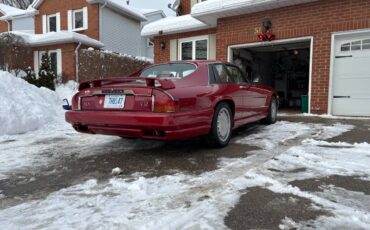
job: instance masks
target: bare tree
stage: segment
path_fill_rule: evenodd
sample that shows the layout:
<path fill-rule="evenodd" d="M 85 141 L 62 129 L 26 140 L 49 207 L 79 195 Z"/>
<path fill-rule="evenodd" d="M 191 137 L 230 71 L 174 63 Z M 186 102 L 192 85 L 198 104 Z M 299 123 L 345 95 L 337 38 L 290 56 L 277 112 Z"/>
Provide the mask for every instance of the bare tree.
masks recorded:
<path fill-rule="evenodd" d="M 26 70 L 26 68 L 32 64 L 32 51 L 29 45 L 25 43 L 24 39 L 18 36 L 11 33 L 2 33 L 0 36 L 0 70 L 14 72 L 17 76 L 22 70 Z"/>
<path fill-rule="evenodd" d="M 0 0 L 0 4 L 1 3 L 15 7 L 22 9 L 26 9 L 33 1 L 34 0 Z"/>

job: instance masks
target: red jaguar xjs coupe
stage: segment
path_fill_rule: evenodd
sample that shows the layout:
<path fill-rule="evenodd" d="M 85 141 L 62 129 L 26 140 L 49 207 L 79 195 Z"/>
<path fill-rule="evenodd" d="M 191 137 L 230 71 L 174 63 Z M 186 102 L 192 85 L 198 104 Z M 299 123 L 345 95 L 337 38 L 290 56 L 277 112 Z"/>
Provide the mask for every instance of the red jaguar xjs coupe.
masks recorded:
<path fill-rule="evenodd" d="M 181 62 L 172 62 L 149 66 L 127 77 L 97 80 L 84 82 L 79 85 L 79 92 L 72 98 L 72 110 L 66 113 L 66 121 L 72 124 L 76 130 L 83 133 L 113 135 L 124 137 L 166 140 L 176 140 L 205 135 L 210 144 L 217 147 L 224 147 L 230 142 L 232 130 L 245 124 L 261 120 L 267 124 L 275 123 L 277 118 L 278 98 L 276 91 L 269 87 L 253 84 L 248 81 L 238 67 L 230 64 L 216 61 L 183 61 Z"/>

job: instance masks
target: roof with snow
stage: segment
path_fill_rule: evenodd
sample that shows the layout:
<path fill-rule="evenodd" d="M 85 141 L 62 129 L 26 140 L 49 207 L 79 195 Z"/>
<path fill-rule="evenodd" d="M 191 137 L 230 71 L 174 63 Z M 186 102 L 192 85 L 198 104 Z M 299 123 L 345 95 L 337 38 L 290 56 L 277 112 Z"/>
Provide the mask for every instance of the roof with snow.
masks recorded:
<path fill-rule="evenodd" d="M 152 15 L 155 14 L 160 14 L 163 16 L 161 17 L 166 17 L 166 14 L 162 11 L 164 10 L 156 9 L 142 9 L 138 8 L 139 11 L 146 16 Z"/>
<path fill-rule="evenodd" d="M 98 3 L 106 5 L 106 7 L 110 8 L 115 11 L 136 20 L 142 21 L 146 21 L 146 16 L 136 9 L 126 4 L 126 2 L 122 0 L 86 0 L 87 3 L 91 4 Z M 41 5 L 44 0 L 35 0 L 30 6 L 31 8 L 35 8 L 36 9 Z"/>
<path fill-rule="evenodd" d="M 217 19 L 227 17 L 258 12 L 279 8 L 300 4 L 313 2 L 318 0 L 209 0 L 197 4 L 192 8 L 191 13 L 192 16 L 208 24 L 215 26 L 217 23 Z"/>
<path fill-rule="evenodd" d="M 17 31 L 13 31 L 12 33 L 16 35 L 21 36 L 30 46 L 35 47 L 48 45 L 52 45 L 68 43 L 80 43 L 80 42 L 85 45 L 94 47 L 96 48 L 100 48 L 104 47 L 104 44 L 100 42 L 85 35 L 74 32 L 66 31 L 55 32 L 51 32 L 44 34 L 34 34 Z"/>
<path fill-rule="evenodd" d="M 26 13 L 24 12 L 26 11 L 15 7 L 14 7 L 0 3 L 0 13 L 1 13 L 5 16 L 14 15 L 18 15 Z"/>
<path fill-rule="evenodd" d="M 176 33 L 192 31 L 211 28 L 212 27 L 194 18 L 190 15 L 183 15 L 185 16 L 174 17 L 170 17 L 164 18 L 146 25 L 142 28 L 141 35 L 147 37 L 159 35 L 173 34 Z"/>

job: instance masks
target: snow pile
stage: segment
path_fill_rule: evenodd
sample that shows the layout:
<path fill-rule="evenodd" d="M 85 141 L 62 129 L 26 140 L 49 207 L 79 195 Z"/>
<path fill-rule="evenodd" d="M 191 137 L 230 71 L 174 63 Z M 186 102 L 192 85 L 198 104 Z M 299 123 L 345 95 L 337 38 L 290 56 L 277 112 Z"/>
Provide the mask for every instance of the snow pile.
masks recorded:
<path fill-rule="evenodd" d="M 23 79 L 15 77 L 8 72 L 0 71 L 0 109 L 0 135 L 10 135 L 23 133 L 37 129 L 48 123 L 55 121 L 57 115 L 62 112 L 61 106 L 63 98 L 71 98 L 74 91 L 75 93 L 76 83 L 70 82 L 64 86 L 57 87 L 57 93 L 45 88 L 39 88 L 26 82 Z"/>
<path fill-rule="evenodd" d="M 59 98 L 59 99 L 64 100 L 62 99 L 67 99 L 69 103 L 71 103 L 72 97 L 77 93 L 78 89 L 78 83 L 77 83 L 74 81 L 69 81 L 65 84 L 63 84 L 57 85 L 57 86 L 55 91 Z"/>

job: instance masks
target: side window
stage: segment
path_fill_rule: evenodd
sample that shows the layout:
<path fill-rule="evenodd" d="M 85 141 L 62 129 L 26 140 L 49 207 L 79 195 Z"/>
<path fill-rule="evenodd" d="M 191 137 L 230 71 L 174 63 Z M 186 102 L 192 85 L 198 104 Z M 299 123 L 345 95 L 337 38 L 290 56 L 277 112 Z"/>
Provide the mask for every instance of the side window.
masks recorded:
<path fill-rule="evenodd" d="M 227 69 L 229 72 L 233 80 L 236 84 L 245 84 L 249 83 L 247 81 L 244 77 L 241 71 L 240 70 L 240 69 L 235 66 L 230 65 L 226 65 Z"/>
<path fill-rule="evenodd" d="M 216 81 L 217 83 L 232 84 L 234 83 L 231 76 L 229 74 L 227 70 L 223 64 L 216 64 L 212 67 L 214 67 L 214 72 L 216 76 Z"/>

